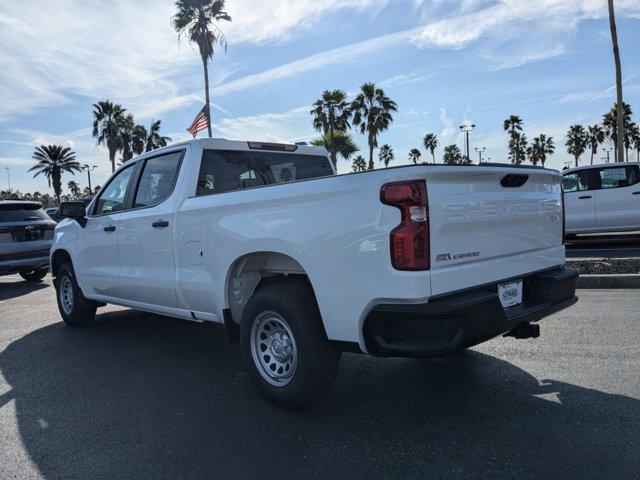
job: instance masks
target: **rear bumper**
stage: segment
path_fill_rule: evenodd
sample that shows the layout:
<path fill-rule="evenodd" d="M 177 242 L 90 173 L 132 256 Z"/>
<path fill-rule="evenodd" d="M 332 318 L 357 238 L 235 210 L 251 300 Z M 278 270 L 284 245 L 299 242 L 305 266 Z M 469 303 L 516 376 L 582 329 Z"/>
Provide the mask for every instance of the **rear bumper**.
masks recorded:
<path fill-rule="evenodd" d="M 569 267 L 561 267 L 522 277 L 523 281 L 523 304 L 503 310 L 497 292 L 497 283 L 480 287 L 472 290 L 443 296 L 424 304 L 385 304 L 376 306 L 366 317 L 363 328 L 365 342 L 368 352 L 374 355 L 385 356 L 420 357 L 443 354 L 457 349 L 469 347 L 510 331 L 521 324 L 534 322 L 574 304 L 577 300 L 575 289 L 578 271 Z"/>
<path fill-rule="evenodd" d="M 11 254 L 6 254 L 0 255 L 0 275 L 5 275 L 22 271 L 35 269 L 49 266 L 49 249 L 43 249 L 38 251 L 26 252 L 22 252 Z"/>

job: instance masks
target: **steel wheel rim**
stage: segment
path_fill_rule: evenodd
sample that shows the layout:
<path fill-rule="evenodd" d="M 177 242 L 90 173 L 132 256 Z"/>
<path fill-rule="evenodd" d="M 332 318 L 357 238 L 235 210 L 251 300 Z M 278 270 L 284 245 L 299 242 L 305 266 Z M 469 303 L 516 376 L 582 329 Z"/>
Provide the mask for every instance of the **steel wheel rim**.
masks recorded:
<path fill-rule="evenodd" d="M 288 385 L 295 374 L 298 354 L 297 347 L 291 328 L 282 316 L 272 311 L 267 311 L 258 315 L 253 323 L 251 333 L 251 350 L 254 363 L 260 374 L 268 383 L 274 386 L 281 387 Z"/>
<path fill-rule="evenodd" d="M 61 281 L 59 295 L 60 301 L 63 311 L 66 315 L 71 315 L 73 310 L 74 303 L 73 290 L 73 286 L 69 277 L 68 276 L 64 276 Z"/>

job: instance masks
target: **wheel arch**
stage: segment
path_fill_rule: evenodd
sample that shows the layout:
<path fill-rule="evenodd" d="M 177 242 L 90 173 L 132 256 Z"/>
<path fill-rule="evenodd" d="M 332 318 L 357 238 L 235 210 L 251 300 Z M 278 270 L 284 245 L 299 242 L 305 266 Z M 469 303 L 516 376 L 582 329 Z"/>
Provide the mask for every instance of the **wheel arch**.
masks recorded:
<path fill-rule="evenodd" d="M 71 256 L 67 250 L 63 249 L 58 249 L 52 253 L 51 258 L 51 265 L 50 265 L 52 277 L 56 277 L 60 268 L 66 263 L 70 263 L 73 264 Z"/>
<path fill-rule="evenodd" d="M 232 262 L 228 270 L 225 282 L 225 302 L 234 324 L 240 324 L 244 307 L 255 291 L 266 284 L 283 281 L 293 277 L 307 281 L 315 297 L 315 289 L 307 271 L 298 260 L 287 254 L 274 251 L 259 251 L 244 254 Z"/>

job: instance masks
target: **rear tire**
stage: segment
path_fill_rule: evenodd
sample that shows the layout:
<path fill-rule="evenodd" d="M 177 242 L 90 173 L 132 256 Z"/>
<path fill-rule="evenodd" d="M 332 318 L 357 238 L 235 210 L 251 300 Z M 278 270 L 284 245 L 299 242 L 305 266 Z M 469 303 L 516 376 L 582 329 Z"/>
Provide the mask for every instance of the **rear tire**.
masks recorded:
<path fill-rule="evenodd" d="M 244 309 L 240 330 L 240 341 L 243 360 L 253 382 L 264 397 L 271 402 L 284 408 L 295 409 L 305 408 L 321 399 L 326 395 L 337 375 L 341 351 L 327 341 L 314 294 L 306 282 L 299 280 L 290 280 L 266 285 L 255 292 Z"/>
<path fill-rule="evenodd" d="M 45 277 L 48 272 L 48 266 L 43 268 L 37 269 L 30 271 L 24 272 L 19 272 L 19 275 L 25 280 L 29 282 L 39 282 Z"/>
<path fill-rule="evenodd" d="M 61 266 L 55 279 L 56 295 L 60 315 L 67 324 L 74 327 L 78 327 L 86 325 L 93 321 L 96 312 L 97 304 L 85 298 L 76 280 L 72 265 L 68 262 Z"/>

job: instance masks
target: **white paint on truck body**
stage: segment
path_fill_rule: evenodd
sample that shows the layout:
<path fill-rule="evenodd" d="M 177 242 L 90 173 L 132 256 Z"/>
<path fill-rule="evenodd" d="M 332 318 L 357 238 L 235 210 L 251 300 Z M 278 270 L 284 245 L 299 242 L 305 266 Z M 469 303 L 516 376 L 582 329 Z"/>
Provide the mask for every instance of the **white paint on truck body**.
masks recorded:
<path fill-rule="evenodd" d="M 564 264 L 560 175 L 553 170 L 502 166 L 460 166 L 424 165 L 382 169 L 355 174 L 337 175 L 200 196 L 195 195 L 203 150 L 251 151 L 245 142 L 210 139 L 191 141 L 162 149 L 133 160 L 138 163 L 153 155 L 184 149 L 184 154 L 173 192 L 163 203 L 147 209 L 117 212 L 118 230 L 109 238 L 102 229 L 105 217 L 90 217 L 84 230 L 75 221 L 65 220 L 57 226 L 52 255 L 61 248 L 68 252 L 74 263 L 79 284 L 88 298 L 193 320 L 223 322 L 223 311 L 231 307 L 236 321 L 242 301 L 235 302 L 231 288 L 240 292 L 252 286 L 230 277 L 244 271 L 237 264 L 248 255 L 279 254 L 255 267 L 269 273 L 275 261 L 286 275 L 301 267 L 313 287 L 328 339 L 359 343 L 365 351 L 362 329 L 363 318 L 376 305 L 384 303 L 425 303 L 432 297 L 557 266 Z M 427 184 L 431 265 L 428 271 L 402 271 L 394 269 L 390 260 L 390 233 L 400 222 L 400 209 L 380 202 L 380 189 L 389 182 L 424 180 Z M 525 184 L 516 188 L 503 188 L 499 181 L 508 174 L 529 175 Z M 324 148 L 300 146 L 292 153 L 327 157 Z M 136 230 L 158 218 L 169 222 L 167 229 Z M 107 243 L 111 259 L 105 258 L 91 246 Z M 90 256 L 95 254 L 101 266 L 96 275 Z"/>

